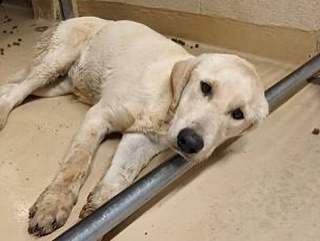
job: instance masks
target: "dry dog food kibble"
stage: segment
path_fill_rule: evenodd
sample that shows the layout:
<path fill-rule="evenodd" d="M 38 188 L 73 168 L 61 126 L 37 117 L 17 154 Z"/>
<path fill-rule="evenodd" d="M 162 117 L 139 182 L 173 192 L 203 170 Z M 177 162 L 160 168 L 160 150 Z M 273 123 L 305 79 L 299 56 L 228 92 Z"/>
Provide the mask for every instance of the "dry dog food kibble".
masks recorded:
<path fill-rule="evenodd" d="M 185 42 L 183 40 L 176 38 L 171 38 L 172 41 L 182 46 L 185 46 Z"/>
<path fill-rule="evenodd" d="M 313 135 L 319 135 L 320 132 L 319 128 L 314 128 L 312 132 Z"/>

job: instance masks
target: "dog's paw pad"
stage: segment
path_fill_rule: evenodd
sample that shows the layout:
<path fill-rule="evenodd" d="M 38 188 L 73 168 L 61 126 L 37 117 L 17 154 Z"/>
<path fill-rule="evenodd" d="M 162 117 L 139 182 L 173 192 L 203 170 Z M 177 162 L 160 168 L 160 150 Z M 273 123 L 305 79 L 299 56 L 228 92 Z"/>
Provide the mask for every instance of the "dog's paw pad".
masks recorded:
<path fill-rule="evenodd" d="M 37 219 L 33 219 L 29 221 L 29 225 L 28 230 L 29 234 L 32 234 L 36 236 L 43 236 L 49 234 L 55 230 L 60 227 L 64 224 L 64 222 L 59 224 L 59 222 L 53 217 L 55 216 L 48 216 L 44 217 L 41 217 Z"/>
<path fill-rule="evenodd" d="M 29 223 L 28 232 L 36 236 L 41 236 L 46 235 L 51 233 L 60 227 L 64 225 L 68 218 L 72 208 L 73 204 L 71 203 L 69 204 L 60 200 L 55 199 L 55 198 L 51 200 L 42 198 L 35 203 L 29 210 Z"/>

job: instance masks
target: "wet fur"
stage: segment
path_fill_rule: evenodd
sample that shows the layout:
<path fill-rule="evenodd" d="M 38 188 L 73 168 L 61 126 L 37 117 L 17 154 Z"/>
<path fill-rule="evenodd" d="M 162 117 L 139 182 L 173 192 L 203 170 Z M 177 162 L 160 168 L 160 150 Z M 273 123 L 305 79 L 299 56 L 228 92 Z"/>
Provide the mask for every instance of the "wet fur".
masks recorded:
<path fill-rule="evenodd" d="M 64 161 L 50 185 L 45 189 L 31 208 L 29 214 L 29 233 L 39 236 L 49 234 L 64 224 L 77 200 L 79 191 L 88 176 L 93 155 L 104 137 L 111 132 L 120 132 L 124 134 L 107 173 L 103 176 L 89 196 L 80 214 L 81 219 L 88 215 L 105 202 L 131 184 L 154 155 L 169 148 L 183 155 L 191 161 L 200 161 L 208 157 L 218 145 L 228 138 L 238 135 L 251 126 L 257 123 L 267 115 L 268 109 L 259 78 L 253 66 L 246 61 L 234 55 L 205 54 L 197 57 L 191 55 L 178 45 L 143 25 L 128 21 L 113 22 L 91 17 L 84 17 L 66 21 L 48 31 L 38 43 L 32 63 L 29 68 L 21 72 L 16 81 L 0 86 L 0 129 L 5 126 L 9 113 L 30 94 L 45 97 L 73 94 L 81 101 L 92 106 L 86 115 L 81 127 L 75 136 Z M 176 145 L 176 135 L 184 127 L 191 127 L 203 136 L 205 143 L 203 150 L 192 156 L 180 152 Z M 210 99 L 203 96 L 198 85 L 204 79 L 214 87 L 214 93 Z M 246 117 L 244 121 L 233 121 L 228 112 L 240 107 L 245 111 Z"/>

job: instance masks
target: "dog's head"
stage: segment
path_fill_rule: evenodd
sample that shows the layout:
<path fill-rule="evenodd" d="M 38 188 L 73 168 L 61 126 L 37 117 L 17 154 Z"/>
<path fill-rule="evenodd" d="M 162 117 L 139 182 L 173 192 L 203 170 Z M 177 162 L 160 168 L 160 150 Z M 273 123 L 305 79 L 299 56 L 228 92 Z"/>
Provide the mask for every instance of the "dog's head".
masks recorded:
<path fill-rule="evenodd" d="M 240 135 L 246 130 L 253 126 L 266 117 L 268 113 L 268 104 L 265 98 L 262 85 L 254 67 L 250 63 L 243 59 L 234 55 L 220 54 L 204 54 L 198 57 L 188 59 L 176 63 L 173 69 L 171 78 L 173 94 L 173 98 L 171 110 L 174 114 L 168 130 L 169 146 L 188 159 L 199 161 L 209 157 L 216 147 L 229 138 Z"/>

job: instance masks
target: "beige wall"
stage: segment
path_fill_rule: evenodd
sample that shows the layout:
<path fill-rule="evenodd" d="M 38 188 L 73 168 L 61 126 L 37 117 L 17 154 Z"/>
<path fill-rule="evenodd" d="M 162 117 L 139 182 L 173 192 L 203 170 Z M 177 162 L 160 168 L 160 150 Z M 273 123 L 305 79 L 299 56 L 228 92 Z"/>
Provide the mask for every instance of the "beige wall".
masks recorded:
<path fill-rule="evenodd" d="M 112 2 L 104 0 L 73 0 L 75 12 L 75 16 L 95 16 L 107 19 L 116 20 L 131 20 L 146 24 L 160 33 L 170 36 L 174 36 L 195 41 L 203 44 L 207 44 L 226 49 L 231 50 L 248 53 L 289 63 L 299 64 L 310 58 L 320 52 L 320 30 L 316 31 L 306 31 L 295 28 L 285 28 L 268 24 L 269 25 L 262 25 L 254 24 L 249 22 L 233 20 L 229 18 L 190 13 L 187 8 L 192 5 L 186 4 L 182 7 L 175 6 L 179 11 L 170 9 L 173 5 L 164 7 L 160 7 L 156 4 L 165 4 L 160 1 L 150 0 L 147 6 L 136 5 L 114 1 Z M 139 1 L 140 0 L 130 0 L 131 3 Z"/>
<path fill-rule="evenodd" d="M 207 15 L 219 16 L 262 25 L 272 25 L 289 27 L 307 30 L 320 30 L 320 0 L 102 0 L 108 2 L 119 2 L 144 6 L 148 7 L 169 9 L 174 10 Z"/>

